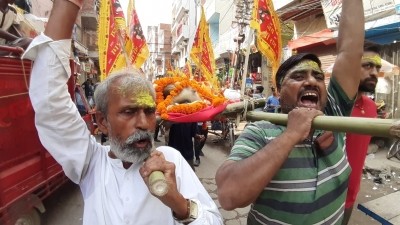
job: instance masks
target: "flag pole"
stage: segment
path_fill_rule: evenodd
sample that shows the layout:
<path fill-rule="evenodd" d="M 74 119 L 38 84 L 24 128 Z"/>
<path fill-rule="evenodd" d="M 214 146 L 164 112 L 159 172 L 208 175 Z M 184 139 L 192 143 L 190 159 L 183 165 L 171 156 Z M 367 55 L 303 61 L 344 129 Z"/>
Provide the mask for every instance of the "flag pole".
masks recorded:
<path fill-rule="evenodd" d="M 247 44 L 246 48 L 245 61 L 242 78 L 241 91 L 241 96 L 244 96 L 245 89 L 246 83 L 247 74 L 248 70 L 248 63 L 250 51 L 250 47 L 252 39 L 253 39 L 254 33 L 254 29 L 250 28 L 249 27 L 248 36 Z"/>

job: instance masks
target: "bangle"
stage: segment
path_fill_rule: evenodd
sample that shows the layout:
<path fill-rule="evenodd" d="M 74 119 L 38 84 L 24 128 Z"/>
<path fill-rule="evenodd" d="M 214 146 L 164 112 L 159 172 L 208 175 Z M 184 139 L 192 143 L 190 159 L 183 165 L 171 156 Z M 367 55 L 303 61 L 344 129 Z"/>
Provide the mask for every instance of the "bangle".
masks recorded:
<path fill-rule="evenodd" d="M 185 219 L 177 219 L 174 212 L 173 211 L 173 216 L 176 221 L 183 224 L 189 224 L 198 218 L 198 206 L 196 202 L 190 199 L 186 199 L 187 201 L 187 208 L 188 212 Z"/>
<path fill-rule="evenodd" d="M 190 207 L 191 201 L 188 199 L 186 199 L 187 205 L 187 213 L 184 219 L 181 220 L 184 220 L 190 217 Z M 176 218 L 176 216 L 175 212 L 173 212 L 173 216 L 175 220 L 180 220 Z"/>
<path fill-rule="evenodd" d="M 66 0 L 74 4 L 80 8 L 78 9 L 81 9 L 83 4 L 83 1 L 85 0 Z"/>

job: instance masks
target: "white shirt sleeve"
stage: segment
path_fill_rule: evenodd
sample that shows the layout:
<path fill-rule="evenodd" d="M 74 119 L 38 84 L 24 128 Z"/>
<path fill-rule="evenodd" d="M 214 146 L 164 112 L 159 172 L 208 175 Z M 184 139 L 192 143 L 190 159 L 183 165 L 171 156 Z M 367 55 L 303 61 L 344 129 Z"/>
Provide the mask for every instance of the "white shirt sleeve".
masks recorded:
<path fill-rule="evenodd" d="M 71 98 L 66 84 L 71 74 L 69 63 L 71 40 L 66 40 L 54 41 L 43 34 L 41 34 L 33 40 L 23 57 L 34 60 L 30 82 L 29 94 L 35 113 L 35 124 L 42 144 L 62 167 L 66 175 L 75 183 L 79 183 L 89 163 L 90 158 L 94 151 L 97 145 L 95 138 L 91 135 Z"/>

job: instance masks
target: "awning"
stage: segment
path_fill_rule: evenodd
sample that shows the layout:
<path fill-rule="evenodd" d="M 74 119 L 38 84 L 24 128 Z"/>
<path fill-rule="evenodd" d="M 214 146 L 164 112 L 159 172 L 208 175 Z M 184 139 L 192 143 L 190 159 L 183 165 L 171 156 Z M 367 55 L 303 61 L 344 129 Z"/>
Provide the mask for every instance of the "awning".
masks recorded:
<path fill-rule="evenodd" d="M 400 25 L 400 21 L 395 23 L 389 24 L 382 26 L 366 30 L 365 37 L 368 40 L 382 45 L 387 44 L 395 43 L 396 42 L 400 42 L 400 33 L 399 29 Z"/>
<path fill-rule="evenodd" d="M 288 45 L 290 49 L 296 49 L 309 46 L 316 44 L 320 44 L 329 45 L 336 42 L 335 38 L 334 33 L 331 29 L 325 29 L 318 32 L 308 35 L 302 37 L 292 41 L 289 41 Z"/>

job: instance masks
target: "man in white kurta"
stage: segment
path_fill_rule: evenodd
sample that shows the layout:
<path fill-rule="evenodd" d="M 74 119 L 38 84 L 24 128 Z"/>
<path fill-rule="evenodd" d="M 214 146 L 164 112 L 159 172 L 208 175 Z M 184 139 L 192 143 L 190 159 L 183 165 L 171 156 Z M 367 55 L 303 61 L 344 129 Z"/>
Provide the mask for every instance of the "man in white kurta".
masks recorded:
<path fill-rule="evenodd" d="M 152 224 L 156 225 L 167 224 L 181 224 L 173 216 L 174 203 L 166 205 L 164 199 L 158 198 L 151 194 L 144 180 L 143 163 L 132 163 L 127 169 L 122 160 L 114 157 L 110 157 L 110 146 L 103 146 L 91 135 L 69 95 L 66 83 L 70 76 L 69 60 L 71 40 L 65 39 L 70 33 L 58 35 L 58 33 L 66 32 L 58 29 L 68 29 L 72 25 L 71 20 L 75 21 L 75 18 L 63 18 L 67 15 L 76 15 L 78 8 L 69 1 L 61 0 L 56 0 L 45 34 L 36 37 L 23 57 L 35 60 L 32 72 L 29 93 L 35 113 L 35 122 L 41 142 L 50 153 L 61 165 L 66 175 L 74 182 L 80 186 L 84 200 L 84 209 L 83 224 L 91 225 L 110 224 Z M 167 161 L 175 165 L 176 186 L 170 187 L 170 191 L 179 192 L 185 199 L 189 199 L 197 203 L 198 209 L 197 218 L 189 224 L 195 225 L 200 224 L 208 225 L 222 224 L 222 218 L 215 204 L 195 174 L 180 153 L 171 147 L 160 147 L 156 149 L 161 152 Z M 62 24 L 64 20 L 68 21 L 66 25 Z M 51 23 L 52 19 L 58 23 Z M 51 37 L 57 37 L 54 41 Z"/>

